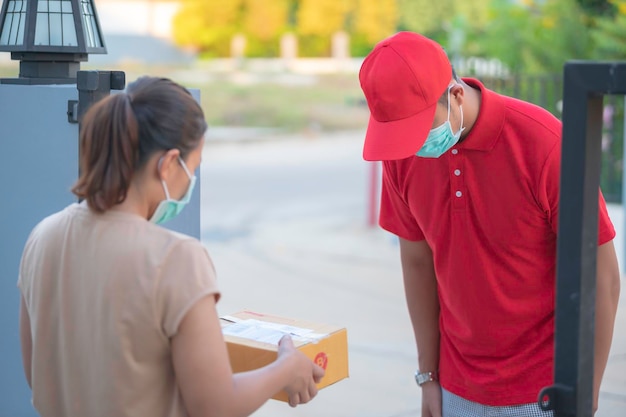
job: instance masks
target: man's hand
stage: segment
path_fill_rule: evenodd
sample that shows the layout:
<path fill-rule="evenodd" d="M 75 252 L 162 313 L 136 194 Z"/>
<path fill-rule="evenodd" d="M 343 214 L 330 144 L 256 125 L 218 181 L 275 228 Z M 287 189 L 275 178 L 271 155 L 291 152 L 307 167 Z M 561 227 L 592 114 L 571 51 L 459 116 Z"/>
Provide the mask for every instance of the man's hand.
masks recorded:
<path fill-rule="evenodd" d="M 421 386 L 422 390 L 422 410 L 421 417 L 442 417 L 442 393 L 440 384 L 436 381 L 430 381 L 425 383 Z"/>

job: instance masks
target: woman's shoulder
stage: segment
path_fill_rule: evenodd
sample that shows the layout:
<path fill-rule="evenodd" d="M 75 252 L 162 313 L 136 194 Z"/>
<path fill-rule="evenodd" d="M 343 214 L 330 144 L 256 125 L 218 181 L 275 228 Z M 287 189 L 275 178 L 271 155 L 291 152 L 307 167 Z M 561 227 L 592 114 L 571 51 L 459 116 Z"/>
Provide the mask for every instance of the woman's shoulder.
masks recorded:
<path fill-rule="evenodd" d="M 81 210 L 81 207 L 79 203 L 72 203 L 61 210 L 47 216 L 38 222 L 32 230 L 30 235 L 29 240 L 38 237 L 42 237 L 61 229 L 63 224 L 67 223 L 72 218 L 80 214 Z"/>
<path fill-rule="evenodd" d="M 148 250 L 157 255 L 164 261 L 169 262 L 177 262 L 182 259 L 197 258 L 195 257 L 208 258 L 208 253 L 205 247 L 197 238 L 156 225 L 146 221 L 146 233 L 145 240 Z"/>

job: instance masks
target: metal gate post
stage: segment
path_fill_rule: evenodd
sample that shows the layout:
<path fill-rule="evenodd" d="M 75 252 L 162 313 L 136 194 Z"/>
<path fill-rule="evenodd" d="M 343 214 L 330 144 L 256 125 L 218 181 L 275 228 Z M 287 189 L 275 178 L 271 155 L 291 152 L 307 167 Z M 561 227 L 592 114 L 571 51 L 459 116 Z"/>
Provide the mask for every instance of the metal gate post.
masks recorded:
<path fill-rule="evenodd" d="M 602 96 L 608 94 L 626 94 L 626 62 L 593 62 L 571 61 L 564 66 L 563 117 L 563 133 L 557 249 L 557 265 L 554 385 L 541 391 L 538 400 L 543 410 L 554 410 L 554 417 L 592 417 L 596 280 L 596 267 L 598 220 L 598 193 L 600 181 L 601 156 Z"/>

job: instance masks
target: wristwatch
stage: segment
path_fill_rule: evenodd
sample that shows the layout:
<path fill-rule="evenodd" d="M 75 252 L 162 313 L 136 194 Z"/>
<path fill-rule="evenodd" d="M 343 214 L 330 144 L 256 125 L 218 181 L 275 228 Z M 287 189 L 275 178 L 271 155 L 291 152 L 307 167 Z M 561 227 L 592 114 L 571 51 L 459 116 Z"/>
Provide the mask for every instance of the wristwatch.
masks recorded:
<path fill-rule="evenodd" d="M 420 372 L 418 369 L 415 373 L 415 377 L 416 383 L 420 386 L 428 382 L 434 381 L 438 381 L 438 373 L 437 371 L 429 372 Z"/>

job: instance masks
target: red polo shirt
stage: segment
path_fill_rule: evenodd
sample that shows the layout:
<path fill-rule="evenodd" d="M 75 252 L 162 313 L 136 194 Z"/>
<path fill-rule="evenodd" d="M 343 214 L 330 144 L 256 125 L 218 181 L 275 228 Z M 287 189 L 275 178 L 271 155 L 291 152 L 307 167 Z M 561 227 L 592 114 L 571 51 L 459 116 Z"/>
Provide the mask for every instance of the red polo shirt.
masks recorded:
<path fill-rule="evenodd" d="M 546 111 L 534 105 L 493 93 L 476 80 L 465 79 L 466 84 L 481 90 L 482 98 L 479 116 L 468 136 L 438 159 L 414 157 L 396 161 L 385 161 L 381 202 L 380 226 L 405 239 L 413 241 L 426 240 L 432 250 L 439 291 L 441 340 L 439 369 L 441 385 L 446 389 L 468 400 L 496 406 L 536 402 L 540 389 L 553 383 L 553 356 L 556 244 L 561 138 L 561 122 Z M 607 213 L 604 198 L 599 194 L 599 245 L 611 241 L 616 234 Z"/>

